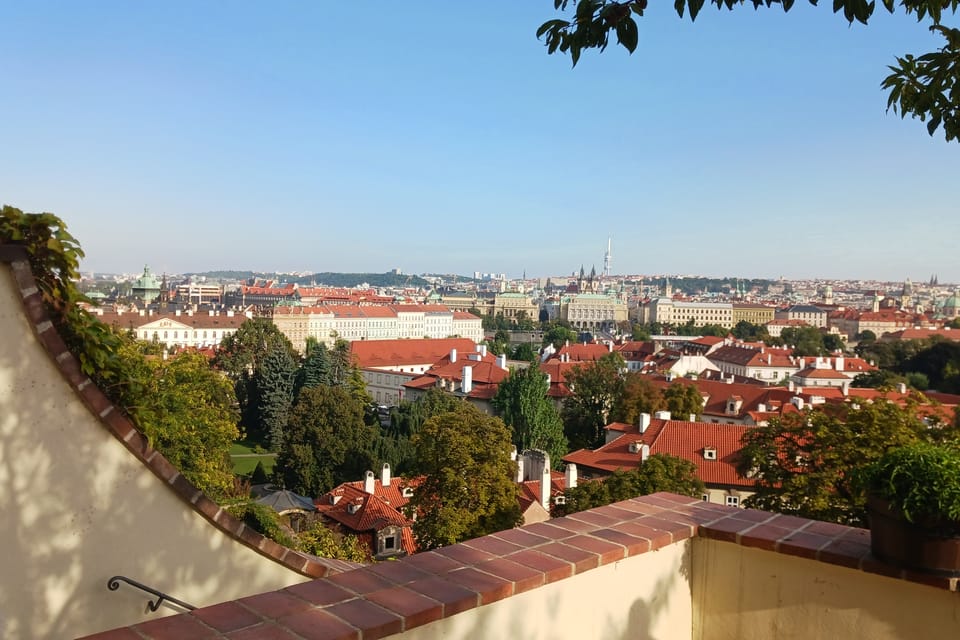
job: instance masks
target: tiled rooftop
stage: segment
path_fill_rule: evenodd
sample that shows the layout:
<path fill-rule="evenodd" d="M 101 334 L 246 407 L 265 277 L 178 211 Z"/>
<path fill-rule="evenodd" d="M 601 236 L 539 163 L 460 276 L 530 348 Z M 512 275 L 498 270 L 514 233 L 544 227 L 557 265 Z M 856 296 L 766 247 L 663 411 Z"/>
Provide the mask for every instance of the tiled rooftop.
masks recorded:
<path fill-rule="evenodd" d="M 100 640 L 187 638 L 244 638 L 373 639 L 400 633 L 640 555 L 647 554 L 688 539 L 709 539 L 926 585 L 951 592 L 958 591 L 958 578 L 930 576 L 893 568 L 874 559 L 869 550 L 869 531 L 767 512 L 716 505 L 663 492 L 492 535 L 396 561 L 382 563 L 283 589 L 91 636 Z"/>

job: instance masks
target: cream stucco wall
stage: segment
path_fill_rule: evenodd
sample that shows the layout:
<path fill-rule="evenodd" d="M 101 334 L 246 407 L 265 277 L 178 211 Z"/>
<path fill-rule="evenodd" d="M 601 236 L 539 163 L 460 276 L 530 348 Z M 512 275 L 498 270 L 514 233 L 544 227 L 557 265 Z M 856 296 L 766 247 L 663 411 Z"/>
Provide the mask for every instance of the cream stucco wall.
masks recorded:
<path fill-rule="evenodd" d="M 412 629 L 396 636 L 408 640 L 470 640 L 514 638 L 528 640 L 620 640 L 633 639 L 690 640 L 693 613 L 690 581 L 690 539 L 652 552 L 635 556 L 508 598 Z"/>
<path fill-rule="evenodd" d="M 102 426 L 62 377 L 28 325 L 8 264 L 0 264 L 0 525 L 0 637 L 5 639 L 74 637 L 177 612 L 165 606 L 157 613 L 146 613 L 147 595 L 124 585 L 115 593 L 106 589 L 107 578 L 120 573 L 198 606 L 202 606 L 278 588 L 308 579 L 226 536 L 180 499 Z"/>
<path fill-rule="evenodd" d="M 847 568 L 708 539 L 701 538 L 694 543 L 692 557 L 694 605 L 693 639 L 698 640 L 765 640 L 769 638 L 807 640 L 811 638 L 868 638 L 875 640 L 914 638 L 960 638 L 960 600 L 957 593 Z"/>

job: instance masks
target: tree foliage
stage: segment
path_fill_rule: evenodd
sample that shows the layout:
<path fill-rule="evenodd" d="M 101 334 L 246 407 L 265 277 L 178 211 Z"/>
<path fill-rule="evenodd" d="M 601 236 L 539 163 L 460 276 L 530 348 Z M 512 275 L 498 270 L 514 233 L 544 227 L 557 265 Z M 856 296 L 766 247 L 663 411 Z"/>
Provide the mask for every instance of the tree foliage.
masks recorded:
<path fill-rule="evenodd" d="M 603 444 L 605 437 L 603 427 L 609 422 L 612 410 L 624 389 L 624 378 L 622 372 L 626 364 L 618 352 L 606 354 L 596 361 L 574 367 L 566 376 L 571 395 L 565 399 L 562 412 L 564 430 L 572 450 L 583 448 L 595 448 Z"/>
<path fill-rule="evenodd" d="M 554 505 L 552 512 L 553 516 L 563 515 L 594 508 L 635 497 L 663 491 L 699 498 L 705 492 L 705 484 L 698 478 L 696 465 L 691 461 L 668 454 L 656 454 L 651 456 L 638 467 L 629 471 L 618 470 L 604 480 L 587 481 L 574 488 L 565 490 L 565 502 Z"/>
<path fill-rule="evenodd" d="M 319 386 L 303 390 L 292 408 L 274 470 L 276 480 L 284 487 L 305 496 L 319 496 L 342 482 L 360 479 L 365 471 L 371 468 L 370 448 L 374 435 L 374 429 L 364 423 L 364 406 L 353 398 L 347 390 L 341 387 Z"/>
<path fill-rule="evenodd" d="M 296 546 L 300 550 L 313 555 L 326 558 L 333 558 L 360 563 L 369 562 L 369 554 L 364 549 L 359 539 L 356 535 L 333 531 L 321 521 L 317 521 L 311 528 L 297 535 Z"/>
<path fill-rule="evenodd" d="M 553 404 L 547 396 L 549 385 L 547 376 L 536 365 L 525 368 L 512 368 L 509 375 L 500 385 L 492 403 L 498 414 L 512 431 L 512 440 L 518 451 L 529 449 L 539 449 L 547 452 L 554 466 L 559 465 L 562 458 L 567 452 L 567 442 L 564 434 L 563 423 Z"/>
<path fill-rule="evenodd" d="M 907 54 L 897 57 L 882 85 L 888 92 L 887 108 L 926 122 L 930 136 L 942 125 L 947 142 L 960 138 L 960 29 L 950 28 L 940 24 L 944 12 L 956 13 L 960 0 L 882 0 L 882 6 L 892 14 L 898 5 L 920 22 L 927 21 L 931 32 L 942 37 L 945 42 L 939 50 L 919 55 Z M 560 12 L 574 6 L 574 14 L 570 19 L 556 18 L 544 22 L 537 31 L 537 38 L 544 38 L 548 53 L 569 53 L 574 67 L 585 49 L 605 50 L 614 35 L 617 43 L 633 54 L 638 44 L 639 31 L 636 19 L 643 16 L 649 0 L 554 0 L 554 8 Z M 876 2 L 863 0 L 833 0 L 833 12 L 842 14 L 847 21 L 867 24 L 875 11 Z M 794 0 L 710 0 L 710 4 L 731 10 L 738 6 L 752 5 L 755 9 L 777 5 L 787 12 L 794 5 Z M 705 4 L 705 0 L 675 0 L 674 7 L 681 19 L 686 13 L 693 22 Z M 819 0 L 809 0 L 815 6 Z"/>
<path fill-rule="evenodd" d="M 877 461 L 886 452 L 917 441 L 958 441 L 958 430 L 950 425 L 931 426 L 919 418 L 914 404 L 903 407 L 883 400 L 857 406 L 844 404 L 788 415 L 770 421 L 769 425 L 748 430 L 743 438 L 739 473 L 756 479 L 756 493 L 745 502 L 748 506 L 810 518 L 860 526 L 864 524 L 864 497 L 852 481 L 856 469 Z"/>
<path fill-rule="evenodd" d="M 423 481 L 408 505 L 409 512 L 416 515 L 414 534 L 421 549 L 433 549 L 515 526 L 521 518 L 518 500 L 518 487 L 513 480 L 517 464 L 509 458 L 512 447 L 509 430 L 500 419 L 485 415 L 471 404 L 461 402 L 454 410 L 429 418 L 413 439 L 416 452 L 416 471 L 423 475 Z"/>

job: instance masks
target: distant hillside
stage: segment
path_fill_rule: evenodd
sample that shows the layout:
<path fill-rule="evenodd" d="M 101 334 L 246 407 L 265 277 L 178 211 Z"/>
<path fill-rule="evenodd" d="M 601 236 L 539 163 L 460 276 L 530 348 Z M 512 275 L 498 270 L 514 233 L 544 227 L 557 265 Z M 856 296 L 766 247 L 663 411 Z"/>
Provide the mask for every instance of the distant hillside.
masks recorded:
<path fill-rule="evenodd" d="M 422 286 L 430 283 L 417 275 L 399 275 L 392 273 L 337 273 L 327 272 L 317 273 L 301 276 L 293 276 L 286 274 L 232 270 L 223 270 L 184 274 L 192 276 L 200 276 L 212 279 L 241 281 L 253 278 L 283 282 L 291 282 L 308 286 L 312 285 L 350 288 L 365 283 L 373 287 L 391 287 Z"/>

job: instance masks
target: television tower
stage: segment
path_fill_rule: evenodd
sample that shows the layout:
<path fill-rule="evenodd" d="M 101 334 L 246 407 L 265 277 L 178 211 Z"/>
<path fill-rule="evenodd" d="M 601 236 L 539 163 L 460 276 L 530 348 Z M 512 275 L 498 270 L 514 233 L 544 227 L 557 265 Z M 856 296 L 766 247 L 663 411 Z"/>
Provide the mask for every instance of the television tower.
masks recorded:
<path fill-rule="evenodd" d="M 611 263 L 612 259 L 611 244 L 611 239 L 608 235 L 608 243 L 606 251 L 604 257 L 604 266 L 603 271 L 604 277 L 609 278 L 611 274 Z"/>

